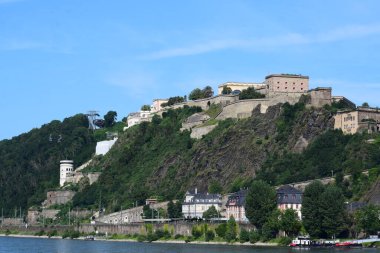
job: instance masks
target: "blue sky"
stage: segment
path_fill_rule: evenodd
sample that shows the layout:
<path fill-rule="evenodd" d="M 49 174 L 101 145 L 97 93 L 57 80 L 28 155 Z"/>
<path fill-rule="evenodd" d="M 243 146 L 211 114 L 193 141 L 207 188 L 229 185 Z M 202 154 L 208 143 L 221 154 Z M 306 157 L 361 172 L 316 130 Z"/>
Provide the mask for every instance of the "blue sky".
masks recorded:
<path fill-rule="evenodd" d="M 281 0 L 265 1 L 214 0 L 188 1 L 66 0 L 59 1 L 43 0 L 0 0 L 0 139 L 10 138 L 56 119 L 60 120 L 78 113 L 84 113 L 89 110 L 98 110 L 102 116 L 109 110 L 116 110 L 120 120 L 130 112 L 137 111 L 142 104 L 150 104 L 152 99 L 188 94 L 194 88 L 210 85 L 216 90 L 218 84 L 228 81 L 259 82 L 264 80 L 265 75 L 272 73 L 295 73 L 309 75 L 311 87 L 332 86 L 334 95 L 344 95 L 359 104 L 365 101 L 374 106 L 379 106 L 380 84 L 380 1 Z"/>

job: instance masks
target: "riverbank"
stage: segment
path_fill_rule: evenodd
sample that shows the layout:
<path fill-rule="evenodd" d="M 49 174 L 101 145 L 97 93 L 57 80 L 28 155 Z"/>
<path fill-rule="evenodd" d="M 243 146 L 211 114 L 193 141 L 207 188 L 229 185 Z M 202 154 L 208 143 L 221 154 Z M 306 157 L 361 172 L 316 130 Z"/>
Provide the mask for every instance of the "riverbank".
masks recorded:
<path fill-rule="evenodd" d="M 233 243 L 213 241 L 205 242 L 207 241 L 195 241 L 187 242 L 184 240 L 156 240 L 158 241 L 146 242 L 141 242 L 139 243 L 148 243 L 171 244 L 184 244 L 207 245 L 219 245 L 238 246 L 242 246 L 265 247 L 279 247 L 280 245 L 276 243 L 258 242 L 254 244 L 247 242 L 243 243 L 235 242 Z M 63 239 L 62 236 L 52 236 L 50 237 L 46 235 L 36 236 L 38 235 L 20 234 L 0 234 L 0 237 L 6 237 L 25 238 L 29 238 L 52 239 Z M 120 242 L 139 242 L 138 239 L 112 239 L 100 237 L 95 237 L 95 241 L 99 241 Z M 69 240 L 86 240 L 86 237 L 81 236 L 77 238 L 72 239 L 66 238 Z"/>

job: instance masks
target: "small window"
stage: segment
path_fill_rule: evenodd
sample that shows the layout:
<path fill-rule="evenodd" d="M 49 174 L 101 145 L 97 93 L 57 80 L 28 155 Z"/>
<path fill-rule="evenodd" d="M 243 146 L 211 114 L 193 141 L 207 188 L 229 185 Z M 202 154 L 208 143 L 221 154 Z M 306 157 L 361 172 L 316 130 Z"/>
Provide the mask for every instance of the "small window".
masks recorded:
<path fill-rule="evenodd" d="M 300 89 L 303 90 L 303 88 Z"/>
<path fill-rule="evenodd" d="M 303 83 L 300 84 L 303 85 Z"/>
<path fill-rule="evenodd" d="M 284 83 L 287 84 L 287 82 Z"/>
<path fill-rule="evenodd" d="M 277 82 L 278 85 L 280 82 Z"/>
<path fill-rule="evenodd" d="M 287 89 L 287 87 L 284 88 Z"/>

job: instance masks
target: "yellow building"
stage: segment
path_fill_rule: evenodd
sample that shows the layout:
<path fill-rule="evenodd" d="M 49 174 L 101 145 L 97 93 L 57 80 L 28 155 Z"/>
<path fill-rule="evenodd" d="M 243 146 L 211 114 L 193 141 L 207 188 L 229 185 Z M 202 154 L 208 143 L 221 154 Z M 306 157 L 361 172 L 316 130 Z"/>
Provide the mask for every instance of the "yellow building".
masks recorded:
<path fill-rule="evenodd" d="M 378 132 L 380 128 L 380 110 L 376 108 L 359 107 L 355 110 L 345 111 L 341 111 L 337 113 L 334 117 L 335 121 L 334 125 L 334 129 L 340 129 L 346 134 L 354 134 L 358 132 L 366 131 L 371 132 Z"/>
<path fill-rule="evenodd" d="M 265 84 L 266 84 L 269 91 L 270 92 L 289 92 L 287 93 L 296 92 L 307 92 L 309 88 L 309 77 L 307 76 L 291 74 L 272 74 L 265 77 Z"/>

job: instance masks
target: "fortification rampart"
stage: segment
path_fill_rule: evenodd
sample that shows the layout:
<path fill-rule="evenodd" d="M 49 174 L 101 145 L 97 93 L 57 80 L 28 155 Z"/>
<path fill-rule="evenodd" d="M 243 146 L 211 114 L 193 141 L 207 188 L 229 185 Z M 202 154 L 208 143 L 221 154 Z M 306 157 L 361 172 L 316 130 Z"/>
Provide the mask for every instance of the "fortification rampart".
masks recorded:
<path fill-rule="evenodd" d="M 130 235 L 138 233 L 139 234 L 146 234 L 147 232 L 146 227 L 144 223 L 138 224 L 113 225 L 109 224 L 83 224 L 78 227 L 79 232 L 90 233 L 98 231 L 100 233 L 108 233 L 108 235 L 117 234 L 130 234 Z M 185 236 L 190 236 L 194 223 L 190 223 L 182 221 L 172 222 L 166 225 L 171 233 L 174 235 L 179 234 Z M 165 224 L 159 223 L 153 223 L 153 232 L 159 229 L 163 230 Z M 253 229 L 253 226 L 249 224 L 239 224 L 239 229 L 243 228 L 249 231 Z M 208 224 L 209 227 L 215 228 L 219 224 Z"/>

